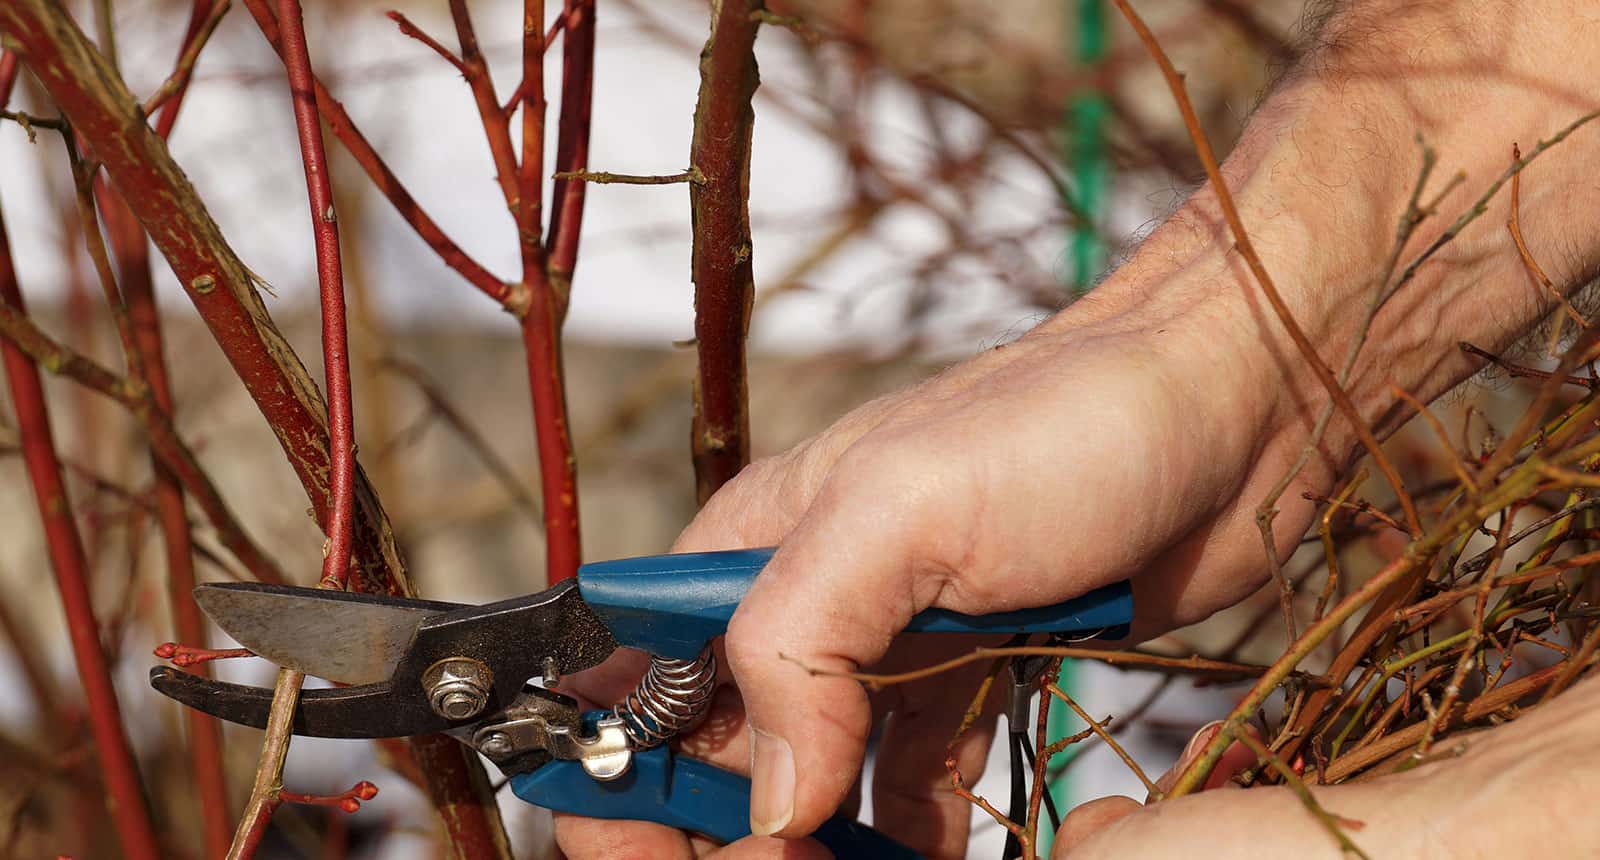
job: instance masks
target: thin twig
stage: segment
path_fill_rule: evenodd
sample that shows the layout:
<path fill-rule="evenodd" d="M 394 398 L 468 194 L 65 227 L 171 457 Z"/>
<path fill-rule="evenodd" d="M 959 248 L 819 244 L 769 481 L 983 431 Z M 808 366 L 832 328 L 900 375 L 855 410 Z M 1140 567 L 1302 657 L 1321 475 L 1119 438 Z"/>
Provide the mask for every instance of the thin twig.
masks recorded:
<path fill-rule="evenodd" d="M 201 22 L 194 36 L 186 41 L 174 70 L 144 103 L 142 109 L 146 116 L 153 115 L 187 87 L 192 77 L 199 55 L 224 17 L 231 7 L 231 0 L 216 0 Z M 170 122 L 166 125 L 170 131 Z"/>
<path fill-rule="evenodd" d="M 1222 175 L 1216 158 L 1187 94 L 1183 80 L 1152 33 L 1126 0 L 1114 0 L 1159 66 L 1177 103 L 1192 141 L 1206 171 L 1210 189 L 1215 196 L 1234 238 L 1236 249 L 1255 277 L 1269 303 L 1299 352 L 1355 431 L 1379 470 L 1389 482 L 1401 504 L 1410 534 L 1421 534 L 1421 524 L 1413 503 L 1398 473 L 1371 430 L 1333 373 L 1294 318 L 1253 246 Z"/>
<path fill-rule="evenodd" d="M 1340 847 L 1341 853 L 1348 853 L 1367 860 L 1368 856 L 1343 832 L 1346 828 L 1359 829 L 1363 823 L 1341 817 L 1329 812 L 1320 804 L 1301 778 L 1278 757 L 1247 731 L 1243 732 L 1242 728 L 1232 733 L 1234 739 L 1248 747 L 1258 756 L 1259 761 L 1273 768 Z"/>
<path fill-rule="evenodd" d="M 1487 211 L 1488 204 L 1503 186 L 1547 150 L 1563 141 L 1575 131 L 1600 116 L 1600 110 L 1579 117 L 1552 137 L 1538 142 L 1526 155 L 1514 158 L 1512 163 L 1480 196 L 1477 201 L 1402 270 L 1399 277 L 1388 292 L 1392 294 L 1408 283 L 1420 267 L 1471 223 Z"/>
<path fill-rule="evenodd" d="M 396 23 L 401 33 L 420 42 L 440 56 L 464 76 L 468 73 L 462 60 L 447 48 L 412 22 L 403 14 L 397 10 L 388 10 L 385 15 Z"/>
<path fill-rule="evenodd" d="M 1457 477 L 1470 493 L 1477 494 L 1479 488 L 1466 466 L 1459 451 L 1453 446 L 1447 432 L 1437 417 L 1427 406 L 1419 401 L 1415 396 L 1396 385 L 1391 384 L 1390 391 L 1396 398 L 1405 402 L 1418 414 L 1422 416 L 1434 432 L 1442 448 L 1448 456 L 1453 470 Z"/>
<path fill-rule="evenodd" d="M 1322 619 L 1327 606 L 1340 581 L 1340 575 L 1337 552 L 1332 537 L 1332 519 L 1334 514 L 1360 486 L 1367 476 L 1367 471 L 1363 468 L 1347 482 L 1345 486 L 1334 498 L 1330 499 L 1320 519 L 1319 535 L 1324 551 L 1327 574 L 1323 589 L 1319 595 L 1313 614 L 1313 621 Z"/>
<path fill-rule="evenodd" d="M 1512 177 L 1510 193 L 1510 215 L 1506 225 L 1514 244 L 1528 272 L 1559 306 L 1580 328 L 1587 328 L 1588 322 L 1570 303 L 1544 271 L 1532 254 L 1524 239 L 1520 222 L 1520 194 L 1521 176 L 1520 172 Z M 1551 333 L 1551 346 L 1559 342 L 1562 330 L 1562 325 L 1559 317 Z M 1513 144 L 1513 160 L 1519 160 L 1521 156 L 1520 148 Z"/>
<path fill-rule="evenodd" d="M 1025 824 L 1026 831 L 1036 835 L 1039 831 L 1040 811 L 1049 789 L 1047 775 L 1049 756 L 1036 754 L 1033 761 Z M 1039 750 L 1049 749 L 1049 730 L 1050 696 L 1040 695 L 1037 700 L 1034 747 Z M 1052 658 L 1046 664 L 1039 678 L 1038 684 L 1041 691 L 1047 686 L 1054 687 L 1050 680 L 1059 677 L 1062 662 L 1062 658 Z M 1034 844 L 1030 843 L 1025 855 L 1030 860 L 1035 856 Z"/>
<path fill-rule="evenodd" d="M 577 259 L 587 195 L 587 183 L 559 178 L 563 173 L 581 173 L 587 169 L 591 133 L 596 25 L 595 0 L 565 0 L 564 7 L 545 36 L 546 52 L 557 34 L 563 35 L 560 109 L 558 119 L 555 163 L 556 176 L 552 186 L 552 206 L 545 241 L 548 275 L 554 294 L 570 297 Z"/>
<path fill-rule="evenodd" d="M 1306 492 L 1300 496 L 1308 501 L 1330 504 L 1343 509 L 1349 510 L 1355 513 L 1369 516 L 1385 526 L 1402 534 L 1407 534 L 1405 526 L 1384 511 L 1365 499 L 1347 500 L 1340 500 L 1326 494 Z"/>
<path fill-rule="evenodd" d="M 1152 798 L 1159 800 L 1162 795 L 1161 791 L 1120 743 L 1104 728 L 1102 724 L 1091 717 L 1066 693 L 1053 683 L 1047 683 L 1044 688 L 1050 695 L 1063 701 L 1114 752 L 1143 784 Z"/>
<path fill-rule="evenodd" d="M 685 183 L 702 184 L 706 182 L 705 177 L 694 167 L 679 173 L 662 175 L 645 175 L 627 174 L 604 171 L 594 171 L 582 170 L 556 172 L 552 178 L 558 180 L 569 180 L 597 184 L 663 185 Z"/>
<path fill-rule="evenodd" d="M 225 860 L 245 860 L 254 856 L 274 812 L 281 803 L 282 773 L 292 736 L 293 720 L 304 678 L 304 674 L 288 669 L 280 669 L 277 676 L 252 790 Z"/>
<path fill-rule="evenodd" d="M 1556 377 L 1550 372 L 1511 363 L 1494 354 L 1463 341 L 1458 343 L 1458 347 L 1464 352 L 1485 359 L 1512 377 L 1546 380 Z M 1594 390 L 1600 385 L 1600 378 L 1579 376 L 1569 374 L 1562 376 L 1562 382 Z"/>
<path fill-rule="evenodd" d="M 445 264 L 457 272 L 466 281 L 504 307 L 513 299 L 509 285 L 486 269 L 456 244 L 426 212 L 362 133 L 340 103 L 320 80 L 313 79 L 318 109 L 332 132 L 362 168 L 377 189 L 391 204 L 396 212 Z M 264 0 L 243 0 L 266 39 L 281 56 L 283 49 L 276 20 Z"/>
<path fill-rule="evenodd" d="M 814 668 L 780 653 L 780 658 L 793 662 L 814 676 L 847 677 L 876 688 L 904 683 L 939 674 L 972 662 L 1003 657 L 1024 656 L 1043 656 L 1102 661 L 1114 665 L 1168 672 L 1183 675 L 1199 675 L 1221 682 L 1254 677 L 1266 671 L 1266 667 L 1248 664 L 1211 660 L 1195 656 L 1180 658 L 1130 651 L 1085 649 L 1072 646 L 1011 646 L 1007 647 L 978 647 L 967 653 L 931 666 L 901 673 L 882 674 Z M 1323 683 L 1325 679 L 1303 676 L 1310 684 Z"/>

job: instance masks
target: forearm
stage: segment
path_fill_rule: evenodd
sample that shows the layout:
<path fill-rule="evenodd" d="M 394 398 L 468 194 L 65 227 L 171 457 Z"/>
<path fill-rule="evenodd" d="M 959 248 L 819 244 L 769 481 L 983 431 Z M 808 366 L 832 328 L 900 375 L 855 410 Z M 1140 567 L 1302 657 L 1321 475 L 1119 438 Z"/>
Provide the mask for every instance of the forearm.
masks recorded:
<path fill-rule="evenodd" d="M 1245 226 L 1291 311 L 1325 362 L 1337 371 L 1364 324 L 1366 308 L 1394 251 L 1397 228 L 1421 169 L 1420 136 L 1439 158 L 1421 201 L 1432 201 L 1459 171 L 1467 177 L 1417 229 L 1398 257 L 1401 270 L 1459 217 L 1511 164 L 1513 142 L 1527 151 L 1600 105 L 1587 91 L 1600 74 L 1600 58 L 1587 48 L 1600 30 L 1600 12 L 1581 2 L 1551 2 L 1525 13 L 1502 3 L 1372 1 L 1347 3 L 1325 23 L 1307 56 L 1257 112 L 1223 169 Z M 1463 339 L 1497 351 L 1516 341 L 1555 306 L 1554 298 L 1528 275 L 1506 228 L 1510 197 L 1504 188 L 1479 217 L 1433 257 L 1377 314 L 1348 387 L 1365 418 L 1374 422 L 1392 407 L 1391 382 L 1429 400 L 1469 375 L 1478 366 L 1455 347 Z M 1305 429 L 1327 399 L 1239 257 L 1208 185 L 1182 207 L 1088 305 L 1063 312 L 1049 327 L 1068 328 L 1114 318 L 1168 320 L 1197 307 L 1216 307 L 1215 318 L 1241 321 L 1218 335 L 1263 344 L 1257 383 L 1281 391 L 1278 417 Z M 1547 152 L 1523 173 L 1521 224 L 1531 251 L 1562 291 L 1582 285 L 1600 262 L 1600 188 L 1591 166 L 1600 162 L 1599 121 Z M 1338 458 L 1354 440 L 1337 422 L 1329 450 Z"/>

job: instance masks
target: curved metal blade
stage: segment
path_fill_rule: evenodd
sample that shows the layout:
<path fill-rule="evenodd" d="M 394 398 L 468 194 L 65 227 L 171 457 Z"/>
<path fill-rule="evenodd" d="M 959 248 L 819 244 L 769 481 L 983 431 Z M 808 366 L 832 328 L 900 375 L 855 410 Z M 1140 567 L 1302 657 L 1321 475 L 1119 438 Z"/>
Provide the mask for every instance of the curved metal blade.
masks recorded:
<path fill-rule="evenodd" d="M 292 733 L 303 736 L 337 738 L 369 738 L 398 737 L 445 730 L 457 724 L 435 715 L 420 697 L 397 696 L 387 683 L 343 688 L 301 690 L 294 720 Z M 219 682 L 163 665 L 151 669 L 150 682 L 157 691 L 182 704 L 227 721 L 257 728 L 266 727 L 273 698 L 273 689 Z"/>
<path fill-rule="evenodd" d="M 460 604 L 251 583 L 202 584 L 194 590 L 194 598 L 209 617 L 242 646 L 280 666 L 336 682 L 351 684 L 374 684 L 390 679 L 420 624 L 429 617 L 464 608 Z"/>

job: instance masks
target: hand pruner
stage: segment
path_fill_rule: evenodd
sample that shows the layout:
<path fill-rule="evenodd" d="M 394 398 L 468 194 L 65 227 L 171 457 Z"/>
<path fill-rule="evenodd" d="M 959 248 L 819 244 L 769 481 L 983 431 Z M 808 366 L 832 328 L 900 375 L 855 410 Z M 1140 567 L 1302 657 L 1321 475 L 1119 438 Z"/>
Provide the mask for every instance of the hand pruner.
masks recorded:
<path fill-rule="evenodd" d="M 773 549 L 641 557 L 584 565 L 576 577 L 536 594 L 478 606 L 291 587 L 240 583 L 201 585 L 194 595 L 207 614 L 239 644 L 281 666 L 352 686 L 303 690 L 293 726 L 295 734 L 334 738 L 379 738 L 445 732 L 484 755 L 508 776 L 515 796 L 542 807 L 593 817 L 654 821 L 730 842 L 748 834 L 749 780 L 696 759 L 674 756 L 665 741 L 694 725 L 709 706 L 717 678 L 709 642 L 725 632 L 728 621 Z M 1132 617 L 1132 597 L 1125 582 L 1049 607 L 974 617 L 934 608 L 915 615 L 907 631 L 937 633 L 1053 633 L 1078 638 L 1123 636 Z M 159 666 L 150 673 L 154 688 L 179 702 L 232 722 L 264 728 L 273 692 L 267 689 L 215 681 Z M 608 711 L 581 712 L 575 700 L 559 691 L 559 677 L 595 666 L 620 647 L 641 649 L 653 658 L 636 691 Z M 834 818 L 813 835 L 840 858 L 914 857 L 910 851 L 854 820 Z"/>

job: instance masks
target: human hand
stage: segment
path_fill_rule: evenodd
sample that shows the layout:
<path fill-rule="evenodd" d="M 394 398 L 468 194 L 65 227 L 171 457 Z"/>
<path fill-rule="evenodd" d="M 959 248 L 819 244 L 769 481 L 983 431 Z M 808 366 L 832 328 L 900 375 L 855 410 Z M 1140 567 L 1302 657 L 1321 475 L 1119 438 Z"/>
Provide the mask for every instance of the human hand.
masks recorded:
<path fill-rule="evenodd" d="M 1373 858 L 1540 857 L 1588 856 L 1600 841 L 1600 820 L 1590 813 L 1589 802 L 1600 786 L 1600 679 L 1594 676 L 1509 724 L 1440 741 L 1428 762 L 1402 772 L 1393 772 L 1396 761 L 1374 769 L 1384 774 L 1340 785 L 1312 788 L 1320 806 L 1346 822 L 1344 834 Z M 1067 815 L 1052 847 L 1053 860 L 1093 860 L 1101 857 L 1190 858 L 1196 845 L 1205 845 L 1208 857 L 1341 857 L 1339 846 L 1287 787 L 1267 787 L 1244 790 L 1210 791 L 1142 806 L 1129 797 L 1109 797 L 1083 804 Z M 1226 777 L 1256 763 L 1256 756 L 1237 742 L 1226 753 L 1206 787 L 1231 786 Z M 1165 779 L 1167 783 L 1201 751 L 1216 729 L 1211 725 L 1199 733 Z"/>
<path fill-rule="evenodd" d="M 756 832 L 798 835 L 810 832 L 842 803 L 857 778 L 873 711 L 871 699 L 854 680 L 812 675 L 807 669 L 842 670 L 888 661 L 908 665 L 939 659 L 926 640 L 890 647 L 910 616 L 931 606 L 981 614 L 1053 603 L 1133 575 L 1140 636 L 1198 619 L 1244 596 L 1260 583 L 1259 538 L 1247 500 L 1259 498 L 1299 449 L 1299 439 L 1279 434 L 1288 414 L 1266 380 L 1275 371 L 1246 337 L 1228 337 L 1227 296 L 1206 297 L 1201 278 L 1189 296 L 1173 282 L 1166 295 L 1182 303 L 1145 302 L 1136 325 L 1100 298 L 1077 306 L 1016 343 L 990 351 L 915 388 L 867 405 L 785 455 L 754 463 L 708 504 L 673 549 L 691 551 L 771 544 L 782 545 L 733 618 L 725 648 L 755 732 L 752 819 Z M 975 667 L 964 677 L 945 676 L 882 694 L 878 711 L 894 710 L 879 751 L 874 799 L 880 828 L 933 857 L 963 854 L 970 808 L 948 791 L 943 751 L 975 686 Z M 640 827 L 628 831 L 663 853 L 689 845 L 681 834 Z M 987 727 L 969 739 L 962 770 L 975 779 L 988 745 Z M 582 858 L 586 824 L 564 821 L 561 844 Z M 1302 531 L 1312 509 L 1302 502 L 1284 513 L 1285 535 Z M 749 748 L 742 734 L 728 748 Z"/>

